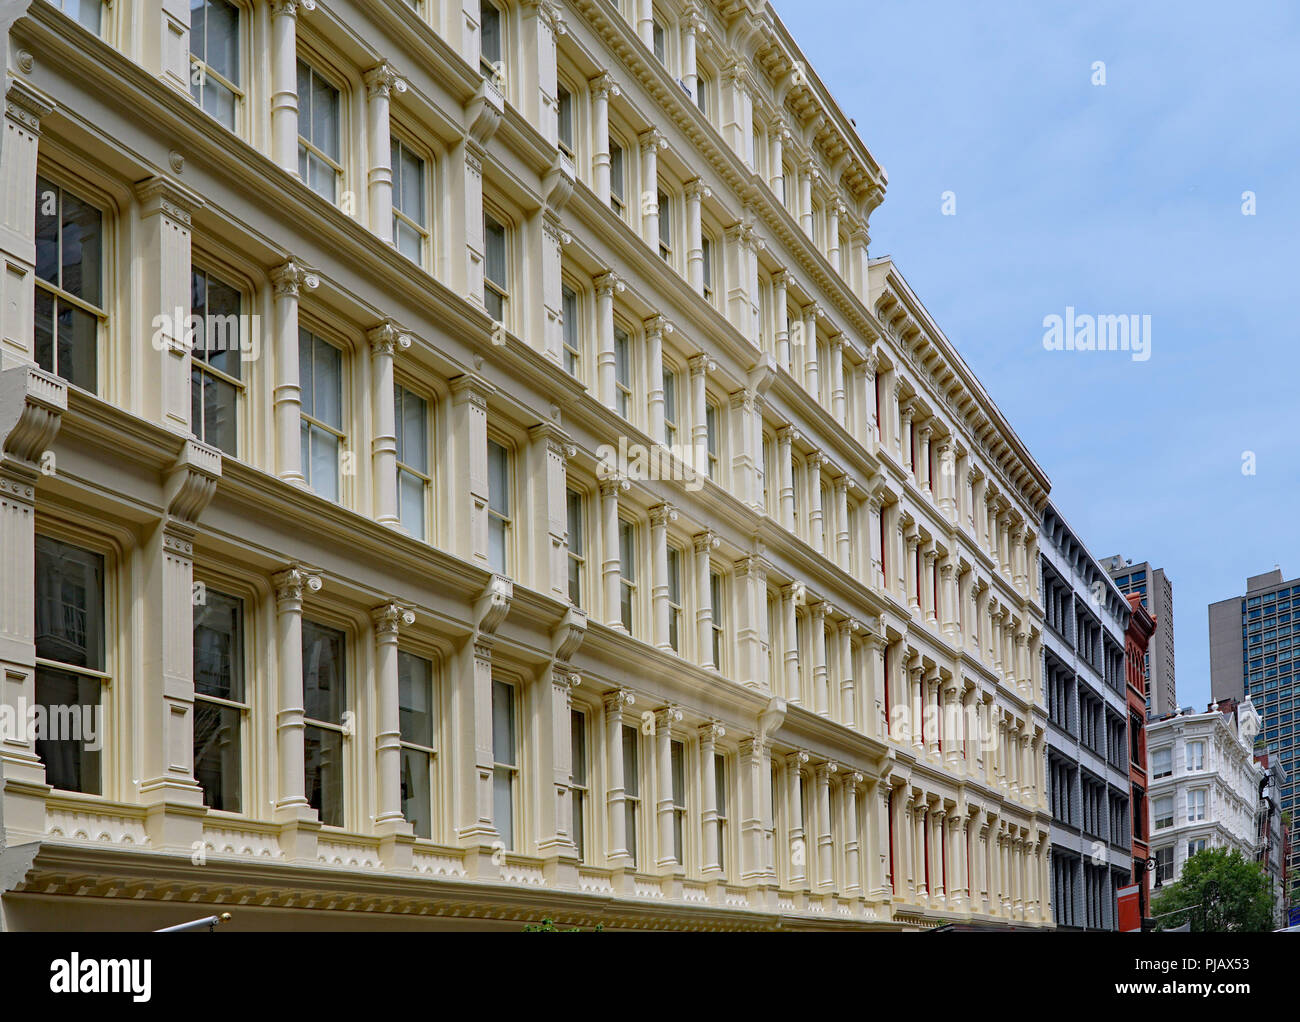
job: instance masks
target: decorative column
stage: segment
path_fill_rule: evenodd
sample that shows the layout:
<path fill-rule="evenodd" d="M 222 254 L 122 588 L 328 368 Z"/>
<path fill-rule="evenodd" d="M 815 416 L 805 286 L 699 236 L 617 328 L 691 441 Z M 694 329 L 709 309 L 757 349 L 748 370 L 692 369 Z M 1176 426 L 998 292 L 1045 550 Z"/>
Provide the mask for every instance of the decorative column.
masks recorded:
<path fill-rule="evenodd" d="M 878 490 L 871 493 L 867 501 L 869 540 L 869 552 L 871 568 L 871 585 L 880 592 L 887 592 L 889 588 L 886 578 L 886 567 L 881 556 L 884 550 L 883 537 L 883 513 L 884 493 Z"/>
<path fill-rule="evenodd" d="M 473 878 L 501 879 L 501 859 L 497 856 L 510 836 L 510 851 L 527 847 L 527 838 L 521 833 L 506 833 L 498 825 L 494 800 L 493 717 L 493 652 L 496 630 L 509 612 L 514 593 L 512 581 L 506 576 L 493 574 L 474 600 L 470 630 L 453 652 L 446 680 L 452 694 L 447 705 L 453 733 L 462 737 L 444 755 L 450 766 L 452 831 L 456 843 L 465 849 L 466 873 Z M 545 736 L 537 737 L 539 747 L 549 760 Z M 531 707 L 543 710 L 535 697 L 527 700 Z"/>
<path fill-rule="evenodd" d="M 652 634 L 653 641 L 660 650 L 672 651 L 670 631 L 670 617 L 667 542 L 667 529 L 669 524 L 678 519 L 678 510 L 666 502 L 650 507 L 649 514 L 653 566 L 652 597 L 653 629 Z"/>
<path fill-rule="evenodd" d="M 767 605 L 767 562 L 760 557 L 751 555 L 734 562 L 733 579 L 737 590 L 735 603 L 737 611 L 736 647 L 739 656 L 734 678 L 750 688 L 770 689 L 768 648 L 769 644 Z"/>
<path fill-rule="evenodd" d="M 271 272 L 275 311 L 275 352 L 276 384 L 274 394 L 275 463 L 277 475 L 283 480 L 299 486 L 306 486 L 306 478 L 302 471 L 300 430 L 301 418 L 301 393 L 299 373 L 299 341 L 298 318 L 300 289 L 313 290 L 319 285 L 319 277 L 296 261 L 291 260 Z"/>
<path fill-rule="evenodd" d="M 809 537 L 811 545 L 820 554 L 826 554 L 825 542 L 821 484 L 821 467 L 828 463 L 828 459 L 819 451 L 813 451 L 806 460 L 810 504 L 809 517 Z"/>
<path fill-rule="evenodd" d="M 770 883 L 774 881 L 766 855 L 772 802 L 767 787 L 771 782 L 770 751 L 762 734 L 740 740 L 738 756 L 738 794 L 740 881 L 748 883 Z"/>
<path fill-rule="evenodd" d="M 718 365 L 707 355 L 702 353 L 692 356 L 688 361 L 689 381 L 692 463 L 697 473 L 702 476 L 707 475 L 709 463 L 708 458 L 707 402 L 706 379 L 708 373 L 716 371 Z"/>
<path fill-rule="evenodd" d="M 841 425 L 847 427 L 847 402 L 845 385 L 844 360 L 845 339 L 843 334 L 837 334 L 831 339 L 830 346 L 831 361 L 830 366 L 830 381 L 831 409 L 834 419 Z"/>
<path fill-rule="evenodd" d="M 814 401 L 821 402 L 821 388 L 819 376 L 817 320 L 822 313 L 819 304 L 814 303 L 803 308 L 803 318 L 801 334 L 801 340 L 804 346 L 803 355 L 803 371 L 805 388 Z"/>
<path fill-rule="evenodd" d="M 41 119 L 51 113 L 55 101 L 17 76 L 11 76 L 5 98 L 3 142 L 0 146 L 0 238 L 0 251 L 7 269 L 0 277 L 0 371 L 33 363 L 35 239 L 34 199 L 36 195 L 37 160 Z M 24 9 L 15 8 L 6 14 L 4 24 L 10 24 Z M 19 414 L 21 399 L 15 398 L 14 414 Z"/>
<path fill-rule="evenodd" d="M 580 644 L 586 630 L 586 615 L 578 608 L 570 608 L 552 634 L 552 650 L 558 650 L 556 658 L 538 677 L 536 718 L 542 726 L 538 729 L 539 761 L 550 763 L 549 779 L 543 778 L 539 786 L 541 803 L 535 826 L 537 855 L 548 860 L 559 884 L 577 885 L 577 848 L 574 822 L 572 781 L 573 705 L 572 690 L 581 684 L 581 676 L 571 670 L 567 660 Z"/>
<path fill-rule="evenodd" d="M 941 799 L 930 813 L 931 831 L 931 861 L 932 895 L 935 901 L 945 902 L 947 897 L 947 886 L 945 881 L 947 857 L 947 809 Z"/>
<path fill-rule="evenodd" d="M 277 706 L 276 721 L 277 795 L 274 805 L 274 817 L 287 832 L 292 847 L 285 850 L 288 858 L 314 858 L 314 833 L 320 828 L 317 813 L 311 807 L 305 794 L 305 707 L 302 652 L 302 615 L 304 591 L 318 592 L 322 586 L 321 576 L 298 563 L 271 576 L 276 596 L 277 645 Z"/>
<path fill-rule="evenodd" d="M 837 195 L 827 205 L 828 228 L 826 253 L 832 268 L 846 278 L 849 275 L 842 271 L 839 227 L 841 214 L 846 212 L 846 208 Z"/>
<path fill-rule="evenodd" d="M 935 562 L 938 555 L 934 545 L 929 545 L 923 554 L 924 576 L 921 586 L 924 599 L 917 602 L 923 606 L 923 612 L 928 624 L 933 628 L 938 624 L 938 607 L 935 601 L 936 594 L 933 582 L 935 575 Z"/>
<path fill-rule="evenodd" d="M 376 750 L 376 787 L 377 809 L 374 828 L 381 837 L 381 854 L 389 868 L 398 860 L 410 867 L 410 842 L 402 839 L 414 834 L 412 825 L 404 818 L 401 795 L 401 744 L 398 640 L 400 626 L 414 624 L 415 614 L 409 606 L 393 601 L 374 608 L 371 613 L 376 643 L 374 677 L 377 709 Z"/>
<path fill-rule="evenodd" d="M 778 455 L 778 470 L 780 501 L 780 523 L 788 532 L 795 532 L 795 495 L 793 477 L 793 444 L 800 434 L 791 426 L 787 425 L 777 431 Z"/>
<path fill-rule="evenodd" d="M 143 575 L 142 602 L 153 611 L 144 616 L 142 669 L 138 676 L 138 704 L 126 707 L 141 739 L 135 773 L 139 778 L 139 800 L 147 806 L 146 824 L 152 843 L 161 849 L 190 850 L 202 837 L 201 817 L 196 810 L 204 800 L 193 774 L 194 724 L 194 676 L 193 635 L 194 621 L 193 546 L 198 520 L 215 493 L 221 474 L 221 452 L 194 439 L 186 440 L 165 478 L 166 510 L 142 546 Z"/>
<path fill-rule="evenodd" d="M 810 756 L 806 751 L 797 751 L 785 756 L 787 787 L 788 824 L 790 847 L 789 888 L 799 889 L 807 886 L 807 860 L 808 856 L 807 837 L 803 824 L 804 814 L 802 799 L 801 770 L 809 762 Z"/>
<path fill-rule="evenodd" d="M 616 393 L 616 362 L 614 332 L 614 295 L 624 292 L 626 284 L 612 272 L 604 272 L 593 280 L 597 302 L 597 397 L 600 403 L 611 410 L 617 410 Z M 662 440 L 662 421 L 659 434 L 653 437 L 656 441 Z"/>
<path fill-rule="evenodd" d="M 811 671 L 813 682 L 813 694 L 815 710 L 820 716 L 829 716 L 830 686 L 826 657 L 825 622 L 827 614 L 832 610 L 827 603 L 823 601 L 812 605 L 809 609 L 809 624 L 812 644 Z"/>
<path fill-rule="evenodd" d="M 715 663 L 713 654 L 712 631 L 713 613 L 710 580 L 711 552 L 721 544 L 718 536 L 709 529 L 693 536 L 693 548 L 695 557 L 696 611 L 698 662 L 707 669 L 716 669 L 720 666 Z"/>
<path fill-rule="evenodd" d="M 618 503 L 619 493 L 630 489 L 630 483 L 622 476 L 616 474 L 602 478 L 599 482 L 602 529 L 601 529 L 603 553 L 602 568 L 605 620 L 609 627 L 626 632 L 621 616 L 621 572 L 619 550 L 619 526 Z"/>
<path fill-rule="evenodd" d="M 866 664 L 866 670 L 861 700 L 863 711 L 861 729 L 868 737 L 885 738 L 888 732 L 887 711 L 884 702 L 885 676 L 884 672 L 885 640 L 878 630 L 878 625 L 873 623 L 864 629 L 863 647 Z"/>
<path fill-rule="evenodd" d="M 687 278 L 693 288 L 698 294 L 703 295 L 705 283 L 703 261 L 702 202 L 711 196 L 711 189 L 703 184 L 697 177 L 685 185 L 687 235 Z"/>
<path fill-rule="evenodd" d="M 858 787 L 864 782 L 863 774 L 851 770 L 845 777 L 842 783 L 844 822 L 845 881 L 844 894 L 851 897 L 860 896 L 863 892 L 859 860 L 859 826 L 857 805 Z"/>
<path fill-rule="evenodd" d="M 855 691 L 853 633 L 861 627 L 860 623 L 852 618 L 847 618 L 836 627 L 839 645 L 838 656 L 840 675 L 840 723 L 851 728 L 857 727 L 858 716 L 855 711 L 856 697 Z"/>
<path fill-rule="evenodd" d="M 664 362 L 662 353 L 663 337 L 672 334 L 675 327 L 662 316 L 656 315 L 643 320 L 646 343 L 646 368 L 648 421 L 649 433 L 654 443 L 666 444 L 665 426 Z M 611 342 L 611 394 L 614 388 L 612 371 L 614 367 Z M 692 465 L 698 468 L 698 464 L 692 460 Z"/>
<path fill-rule="evenodd" d="M 942 682 L 942 692 L 947 697 L 945 702 L 941 702 L 942 737 L 941 752 L 949 770 L 953 772 L 960 772 L 960 757 L 965 725 L 963 699 L 959 680 L 954 677 Z"/>
<path fill-rule="evenodd" d="M 917 463 L 914 467 L 914 475 L 919 489 L 928 496 L 933 497 L 929 468 L 929 457 L 931 438 L 933 429 L 928 423 L 918 428 Z"/>
<path fill-rule="evenodd" d="M 638 36 L 644 45 L 653 51 L 654 19 L 652 0 L 634 0 L 633 5 L 636 15 L 635 23 Z"/>
<path fill-rule="evenodd" d="M 852 551 L 850 539 L 848 493 L 852 483 L 845 474 L 834 479 L 833 488 L 835 502 L 836 552 L 836 563 L 846 571 L 852 571 L 851 561 Z"/>
<path fill-rule="evenodd" d="M 910 729 L 911 744 L 919 755 L 923 752 L 922 724 L 924 711 L 924 668 L 918 656 L 915 663 L 908 666 L 907 674 L 912 711 L 912 723 Z"/>
<path fill-rule="evenodd" d="M 668 148 L 666 137 L 656 128 L 651 128 L 637 137 L 641 159 L 641 181 L 643 191 L 639 201 L 642 238 L 656 254 L 659 249 L 659 219 L 657 158 L 659 150 Z"/>
<path fill-rule="evenodd" d="M 918 597 L 919 581 L 917 574 L 918 551 L 920 543 L 919 534 L 913 532 L 905 535 L 906 551 L 903 574 L 905 600 L 913 613 L 920 617 L 922 611 Z"/>
<path fill-rule="evenodd" d="M 942 633 L 951 645 L 960 647 L 956 617 L 953 606 L 954 578 L 954 567 L 951 559 L 945 559 L 939 566 L 940 579 L 939 594 L 940 598 L 939 621 Z"/>
<path fill-rule="evenodd" d="M 775 316 L 774 349 L 777 364 L 788 372 L 793 372 L 792 366 L 787 293 L 790 274 L 786 269 L 782 268 L 772 275 L 773 293 L 773 312 Z"/>
<path fill-rule="evenodd" d="M 753 102 L 749 80 L 748 61 L 737 60 L 725 67 L 719 77 L 720 90 L 722 99 L 719 122 L 721 135 L 738 157 L 752 169 L 753 123 Z"/>
<path fill-rule="evenodd" d="M 635 704 L 635 695 L 626 689 L 617 689 L 605 695 L 603 702 L 606 733 L 607 815 L 607 839 L 606 860 L 612 869 L 632 870 L 636 865 L 629 851 L 626 829 L 626 791 L 623 764 L 623 721 L 626 708 Z"/>
<path fill-rule="evenodd" d="M 805 590 L 802 583 L 794 583 L 784 587 L 782 591 L 782 600 L 784 643 L 784 667 L 785 697 L 789 703 L 798 705 L 803 701 L 800 682 L 800 656 L 797 638 L 798 623 L 797 606 L 803 602 Z"/>
<path fill-rule="evenodd" d="M 703 863 L 701 873 L 706 879 L 720 879 L 723 874 L 718 839 L 716 764 L 715 757 L 716 745 L 725 735 L 725 728 L 716 722 L 709 722 L 699 728 L 699 744 L 701 760 L 701 792 L 703 843 Z"/>
<path fill-rule="evenodd" d="M 809 239 L 813 239 L 814 231 L 812 200 L 814 183 L 820 179 L 820 171 L 811 157 L 804 157 L 799 169 L 799 220 L 801 228 Z"/>
<path fill-rule="evenodd" d="M 817 887 L 822 893 L 831 893 L 834 879 L 834 839 L 831 822 L 830 781 L 833 776 L 838 770 L 838 764 L 833 761 L 827 761 L 817 767 L 815 775 L 817 786 L 818 864 Z"/>
<path fill-rule="evenodd" d="M 683 55 L 683 84 L 694 102 L 699 103 L 697 56 L 697 36 L 706 32 L 706 22 L 698 5 L 690 2 L 683 11 L 680 23 L 682 31 Z"/>
<path fill-rule="evenodd" d="M 385 321 L 367 332 L 371 355 L 372 466 L 375 520 L 384 526 L 400 529 L 397 483 L 397 461 L 394 386 L 394 357 L 397 347 L 408 348 L 412 342 L 391 319 Z"/>
<path fill-rule="evenodd" d="M 315 10 L 315 0 L 271 0 L 271 110 L 272 158 L 278 167 L 298 177 L 297 145 L 299 132 L 298 119 L 296 24 L 299 8 L 307 12 Z"/>
<path fill-rule="evenodd" d="M 392 223 L 392 184 L 390 106 L 390 93 L 394 91 L 400 94 L 406 91 L 406 83 L 386 59 L 368 70 L 363 77 L 367 93 L 367 125 L 368 159 L 367 189 L 371 230 L 382 240 L 391 245 L 394 241 Z"/>
<path fill-rule="evenodd" d="M 151 337 L 148 329 L 137 332 L 137 371 L 143 377 L 141 384 L 145 417 L 175 433 L 188 437 L 191 432 L 191 344 L 189 339 L 191 307 L 191 216 L 205 204 L 197 194 L 166 177 L 151 177 L 134 186 L 140 205 L 140 235 L 135 243 L 132 276 L 138 282 L 144 321 L 163 323 L 162 329 Z"/>
<path fill-rule="evenodd" d="M 488 540 L 489 479 L 488 474 L 487 405 L 489 398 L 497 391 L 485 380 L 471 372 L 451 380 L 451 485 L 448 493 L 453 552 L 485 569 L 489 567 Z"/>
<path fill-rule="evenodd" d="M 0 371 L 0 543 L 5 581 L 0 587 L 0 708 L 36 706 L 35 584 L 35 511 L 37 490 L 49 476 L 53 444 L 67 405 L 67 383 L 27 362 Z M 4 807 L 4 827 L 10 836 L 38 842 L 46 833 L 45 767 L 37 753 L 34 736 L 24 727 L 0 728 L 0 794 Z M 8 171 L 17 144 L 11 86 L 10 118 L 0 160 Z M 31 268 L 22 274 L 29 298 L 25 307 L 30 318 Z M 29 223 L 33 223 L 29 194 L 34 194 L 34 185 L 23 195 Z M 6 302 L 11 299 L 12 280 L 3 280 Z M 7 307 L 0 311 L 8 319 L 15 311 Z M 9 273 L 18 277 L 17 268 L 11 263 Z M 10 195 L 0 199 L 8 210 Z M 5 347 L 6 360 L 14 354 Z"/>
<path fill-rule="evenodd" d="M 528 429 L 528 444 L 520 453 L 527 479 L 520 489 L 527 497 L 526 514 L 522 508 L 516 519 L 526 525 L 530 541 L 527 561 L 533 588 L 560 602 L 568 602 L 567 475 L 567 458 L 570 447 L 568 435 L 553 421 L 544 421 Z"/>
<path fill-rule="evenodd" d="M 768 125 L 768 136 L 770 140 L 770 167 L 771 173 L 769 184 L 773 193 L 783 205 L 788 205 L 784 172 L 784 147 L 793 137 L 782 116 L 778 114 Z"/>
<path fill-rule="evenodd" d="M 669 705 L 655 713 L 655 757 L 657 798 L 656 803 L 656 830 L 658 838 L 658 855 L 656 864 L 661 874 L 680 872 L 682 864 L 677 857 L 674 844 L 673 793 L 671 754 L 672 726 L 682 720 L 683 714 L 675 705 Z"/>
<path fill-rule="evenodd" d="M 592 115 L 593 153 L 592 161 L 593 189 L 602 203 L 608 205 L 611 199 L 611 176 L 608 109 L 610 98 L 621 96 L 621 89 L 607 72 L 603 72 L 589 80 L 592 100 Z"/>

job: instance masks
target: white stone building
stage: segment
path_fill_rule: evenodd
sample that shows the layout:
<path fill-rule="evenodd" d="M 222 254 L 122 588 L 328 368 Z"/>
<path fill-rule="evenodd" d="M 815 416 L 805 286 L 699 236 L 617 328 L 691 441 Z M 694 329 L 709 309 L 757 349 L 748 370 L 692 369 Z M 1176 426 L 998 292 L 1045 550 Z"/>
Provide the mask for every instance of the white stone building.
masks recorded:
<path fill-rule="evenodd" d="M 700 928 L 925 927 L 947 920 L 1050 926 L 1038 538 L 1049 481 L 891 261 L 868 259 L 868 223 L 887 178 L 767 3 L 572 0 L 80 0 L 22 0 L 7 7 L 0 353 L 0 706 L 77 708 L 95 734 L 15 728 L 0 736 L 0 927 L 156 927 L 226 906 L 236 928 L 504 927 L 550 916 L 567 925 Z"/>
<path fill-rule="evenodd" d="M 1257 814 L 1264 770 L 1253 758 L 1254 737 L 1259 733 L 1260 717 L 1248 699 L 1234 706 L 1226 702 L 1222 711 L 1216 705 L 1201 713 L 1182 712 L 1147 722 L 1151 849 L 1155 865 L 1153 895 L 1164 884 L 1178 880 L 1189 856 L 1207 848 L 1238 849 L 1246 859 L 1254 859 L 1260 841 Z"/>

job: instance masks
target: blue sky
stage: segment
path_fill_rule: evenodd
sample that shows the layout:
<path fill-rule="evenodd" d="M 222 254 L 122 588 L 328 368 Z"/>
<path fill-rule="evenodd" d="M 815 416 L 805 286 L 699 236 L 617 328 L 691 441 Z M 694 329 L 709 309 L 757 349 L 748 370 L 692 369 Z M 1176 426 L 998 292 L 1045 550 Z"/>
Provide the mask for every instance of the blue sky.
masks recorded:
<path fill-rule="evenodd" d="M 1295 297 L 1300 291 L 1300 194 L 1296 185 L 1300 163 L 1300 5 L 1280 3 L 1087 3 L 774 0 L 776 10 L 889 177 L 888 194 L 871 221 L 872 256 L 890 254 L 1048 473 L 1054 500 L 1097 558 L 1117 553 L 1164 567 L 1174 585 L 1177 700 L 1202 709 L 1209 698 L 1207 604 L 1243 592 L 1246 577 L 1280 565 L 1287 579 L 1300 575 L 1297 371 Z M 1081 313 L 1151 315 L 1151 358 L 1138 363 L 1126 352 L 1045 351 L 1043 319 L 1069 305 Z M 955 192 L 956 216 L 941 215 L 943 192 Z M 1091 84 L 1095 61 L 1105 61 L 1106 85 Z M 1241 213 L 1245 191 L 1256 193 L 1256 215 Z M 1255 475 L 1242 473 L 1247 451 L 1254 453 Z"/>

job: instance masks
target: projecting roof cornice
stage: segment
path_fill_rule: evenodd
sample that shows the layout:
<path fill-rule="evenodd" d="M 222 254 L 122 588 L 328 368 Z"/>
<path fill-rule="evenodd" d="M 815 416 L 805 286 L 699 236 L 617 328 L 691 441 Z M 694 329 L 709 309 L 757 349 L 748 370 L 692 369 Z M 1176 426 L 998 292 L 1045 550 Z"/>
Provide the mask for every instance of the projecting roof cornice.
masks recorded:
<path fill-rule="evenodd" d="M 896 353 L 903 358 L 920 384 L 926 387 L 933 402 L 963 424 L 975 443 L 998 474 L 1005 489 L 1019 494 L 1039 518 L 1046 505 L 1051 482 L 952 344 L 888 257 L 872 261 L 873 312 L 897 341 Z"/>

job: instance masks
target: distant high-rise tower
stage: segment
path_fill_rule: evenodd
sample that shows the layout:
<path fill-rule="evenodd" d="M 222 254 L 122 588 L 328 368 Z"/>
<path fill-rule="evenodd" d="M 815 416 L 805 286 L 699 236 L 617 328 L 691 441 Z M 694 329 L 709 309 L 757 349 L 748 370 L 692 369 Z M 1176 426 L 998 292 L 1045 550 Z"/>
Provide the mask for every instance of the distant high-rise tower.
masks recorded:
<path fill-rule="evenodd" d="M 1211 686 L 1213 699 L 1249 697 L 1262 718 L 1261 742 L 1281 760 L 1286 778 L 1281 787 L 1281 809 L 1295 815 L 1297 791 L 1295 756 L 1295 732 L 1293 700 L 1300 695 L 1300 669 L 1293 669 L 1292 650 L 1293 636 L 1300 636 L 1300 620 L 1292 623 L 1300 606 L 1300 577 L 1286 582 L 1277 566 L 1271 572 L 1247 578 L 1245 595 L 1213 603 L 1208 607 Z M 1300 866 L 1300 854 L 1292 843 L 1289 868 Z"/>
<path fill-rule="evenodd" d="M 1150 714 L 1161 715 L 1178 710 L 1176 691 L 1172 585 L 1162 568 L 1154 568 L 1147 562 L 1135 564 L 1119 555 L 1101 559 L 1101 565 L 1109 573 L 1122 593 L 1138 593 L 1145 609 L 1156 619 L 1158 627 L 1147 655 L 1145 671 L 1147 708 Z"/>

